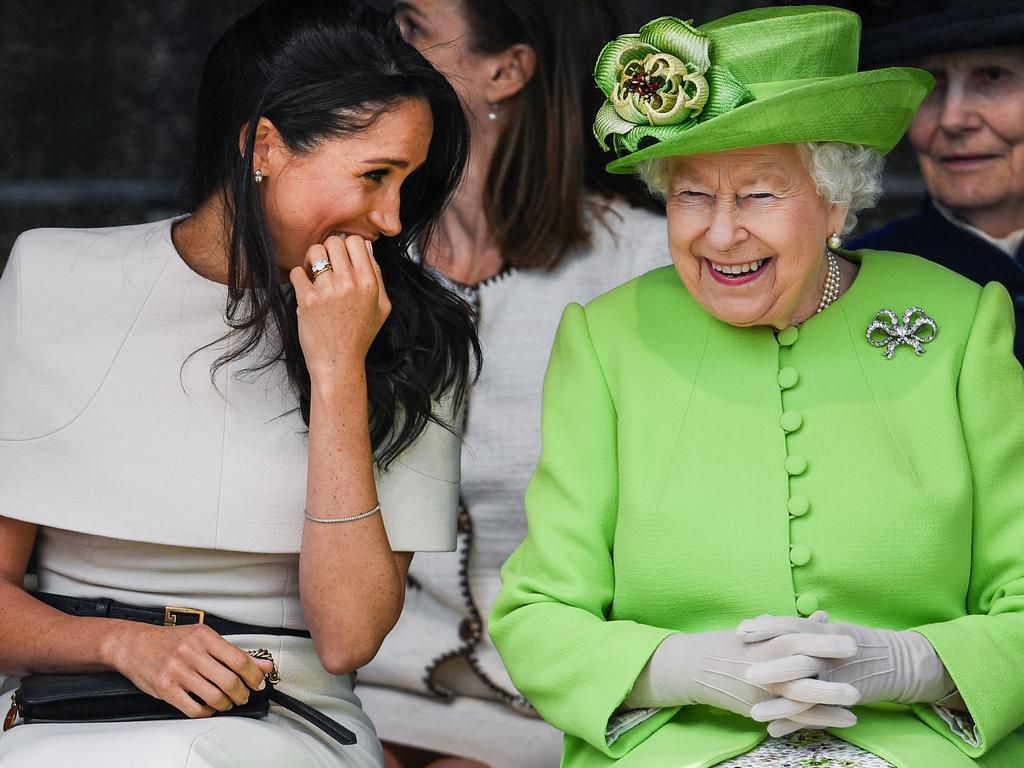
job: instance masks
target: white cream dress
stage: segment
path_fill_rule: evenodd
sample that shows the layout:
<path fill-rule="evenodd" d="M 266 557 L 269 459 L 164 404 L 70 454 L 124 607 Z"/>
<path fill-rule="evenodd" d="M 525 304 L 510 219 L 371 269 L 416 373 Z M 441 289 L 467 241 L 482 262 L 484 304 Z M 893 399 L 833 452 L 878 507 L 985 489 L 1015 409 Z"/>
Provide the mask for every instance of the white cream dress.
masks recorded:
<path fill-rule="evenodd" d="M 306 629 L 297 590 L 306 477 L 307 435 L 282 366 L 246 373 L 261 354 L 222 367 L 211 380 L 211 363 L 224 349 L 226 288 L 194 274 L 176 253 L 170 238 L 171 220 L 144 225 L 100 230 L 35 230 L 19 237 L 0 283 L 0 487 L 0 515 L 38 524 L 39 589 L 48 592 L 141 605 L 194 607 L 231 620 L 261 626 Z M 381 766 L 382 752 L 375 732 L 352 689 L 353 677 L 327 674 L 307 638 L 261 634 L 227 638 L 241 649 L 268 648 L 281 670 L 280 689 L 321 710 L 357 734 L 358 744 L 342 747 L 307 722 L 274 705 L 266 719 L 229 717 L 138 723 L 84 724 L 19 724 L 0 736 L 0 767 L 9 768 L 73 765 L 77 768 L 300 768 Z M 441 551 L 455 549 L 460 442 L 448 431 L 433 424 L 376 480 L 385 526 L 394 551 Z M 0 671 L 0 691 L 4 705 L 17 682 Z M 442 400 L 437 414 L 457 427 L 458 416 Z"/>

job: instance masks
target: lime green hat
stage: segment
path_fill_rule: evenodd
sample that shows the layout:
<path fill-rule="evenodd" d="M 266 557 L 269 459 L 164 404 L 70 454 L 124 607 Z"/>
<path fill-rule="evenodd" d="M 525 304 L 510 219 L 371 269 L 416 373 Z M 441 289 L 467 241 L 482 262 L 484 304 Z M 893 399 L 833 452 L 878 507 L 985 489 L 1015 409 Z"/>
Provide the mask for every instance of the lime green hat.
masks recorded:
<path fill-rule="evenodd" d="M 606 45 L 598 58 L 594 77 L 607 99 L 595 119 L 594 134 L 604 149 L 614 148 L 619 157 L 606 167 L 611 173 L 631 173 L 642 161 L 763 145 L 819 141 L 833 141 L 868 146 L 887 154 L 897 143 L 935 81 L 926 71 L 910 68 L 890 68 L 857 72 L 861 19 L 853 12 L 826 6 L 798 6 L 755 9 L 727 16 L 696 28 L 675 17 L 662 17 L 643 26 L 638 34 L 622 35 Z"/>

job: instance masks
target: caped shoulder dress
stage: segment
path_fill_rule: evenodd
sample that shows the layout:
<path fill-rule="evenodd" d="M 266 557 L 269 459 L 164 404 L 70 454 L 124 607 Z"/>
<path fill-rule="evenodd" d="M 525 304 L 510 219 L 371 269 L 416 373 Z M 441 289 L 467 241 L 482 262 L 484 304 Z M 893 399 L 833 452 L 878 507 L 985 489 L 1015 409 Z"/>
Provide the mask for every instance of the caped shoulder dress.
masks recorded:
<path fill-rule="evenodd" d="M 226 350 L 226 288 L 192 272 L 172 246 L 169 222 L 96 230 L 36 230 L 18 238 L 0 285 L 0 515 L 39 524 L 38 574 L 41 591 L 142 605 L 195 607 L 237 622 L 270 627 L 307 628 L 298 594 L 298 565 L 306 484 L 307 434 L 282 365 L 254 369 L 264 348 L 211 374 L 213 361 Z M 307 637 L 263 635 L 228 637 L 237 647 L 270 649 L 281 671 L 281 690 L 315 706 L 357 734 L 358 744 L 342 747 L 300 719 L 274 706 L 266 719 L 219 717 L 200 720 L 101 724 L 21 724 L 0 736 L 0 764 L 6 768 L 68 764 L 105 768 L 140 765 L 177 768 L 379 766 L 383 762 L 379 742 L 352 689 L 352 676 L 326 673 Z M 376 480 L 387 532 L 393 551 L 454 549 L 459 471 L 459 440 L 433 424 Z M 441 402 L 437 412 L 449 422 L 458 418 Z M 18 681 L 10 677 L 1 687 L 7 695 Z"/>

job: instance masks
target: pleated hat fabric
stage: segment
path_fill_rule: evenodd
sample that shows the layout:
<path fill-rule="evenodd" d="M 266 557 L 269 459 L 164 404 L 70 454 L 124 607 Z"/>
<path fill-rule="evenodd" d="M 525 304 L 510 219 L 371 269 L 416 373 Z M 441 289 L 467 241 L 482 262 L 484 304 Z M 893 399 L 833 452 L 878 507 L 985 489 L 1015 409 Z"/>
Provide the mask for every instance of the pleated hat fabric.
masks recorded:
<path fill-rule="evenodd" d="M 695 28 L 671 16 L 653 21 L 634 35 L 623 36 L 607 45 L 594 75 L 608 99 L 595 124 L 595 135 L 621 155 L 607 166 L 612 173 L 632 173 L 638 164 L 655 158 L 699 154 L 755 146 L 812 141 L 833 141 L 864 145 L 888 153 L 902 137 L 919 105 L 934 85 L 931 75 L 920 69 L 897 67 L 857 72 L 861 19 L 853 12 L 826 6 L 759 8 L 734 14 Z M 692 97 L 690 103 L 703 105 L 675 125 L 652 124 L 624 103 L 629 98 L 657 122 L 660 117 L 648 106 L 651 92 L 659 105 L 663 96 L 670 100 L 658 74 L 683 71 L 681 97 Z M 675 52 L 677 59 L 660 55 L 665 48 Z M 703 85 L 686 89 L 703 76 Z M 642 61 L 641 56 L 652 49 L 655 53 Z M 676 63 L 664 66 L 659 57 Z M 701 38 L 679 42 L 682 37 Z"/>

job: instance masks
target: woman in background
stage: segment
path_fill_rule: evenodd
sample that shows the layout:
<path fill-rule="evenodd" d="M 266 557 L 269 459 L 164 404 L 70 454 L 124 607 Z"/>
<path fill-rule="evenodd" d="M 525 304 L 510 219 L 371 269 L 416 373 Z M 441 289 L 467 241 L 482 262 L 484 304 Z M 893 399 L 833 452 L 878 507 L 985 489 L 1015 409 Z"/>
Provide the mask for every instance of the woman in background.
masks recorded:
<path fill-rule="evenodd" d="M 862 43 L 862 69 L 904 63 L 930 71 L 937 85 L 916 113 L 907 135 L 917 157 L 928 195 L 920 213 L 894 222 L 853 242 L 853 247 L 914 252 L 983 284 L 996 280 L 1006 287 L 1014 302 L 1017 332 L 1014 352 L 1024 363 L 1024 6 L 1014 0 L 989 0 L 967 4 L 942 0 L 930 4 L 930 13 L 921 13 L 919 7 L 887 4 L 883 10 L 864 2 L 866 28 L 876 15 L 884 25 L 866 29 Z"/>
<path fill-rule="evenodd" d="M 475 307 L 484 360 L 483 374 L 470 390 L 463 452 L 459 555 L 418 556 L 412 569 L 406 608 L 398 625 L 370 666 L 360 671 L 358 692 L 397 766 L 480 766 L 541 768 L 558 764 L 562 735 L 539 719 L 510 681 L 483 623 L 499 588 L 498 568 L 526 534 L 522 495 L 540 451 L 540 399 L 544 370 L 560 312 L 569 301 L 587 301 L 629 278 L 669 262 L 662 218 L 648 195 L 631 180 L 607 175 L 589 127 L 602 99 L 591 79 L 593 61 L 605 40 L 627 26 L 619 3 L 608 0 L 457 0 L 399 0 L 394 9 L 407 39 L 450 79 L 462 97 L 470 122 L 471 147 L 466 179 L 440 221 L 435 237 L 422 241 L 424 262 L 447 278 Z"/>

